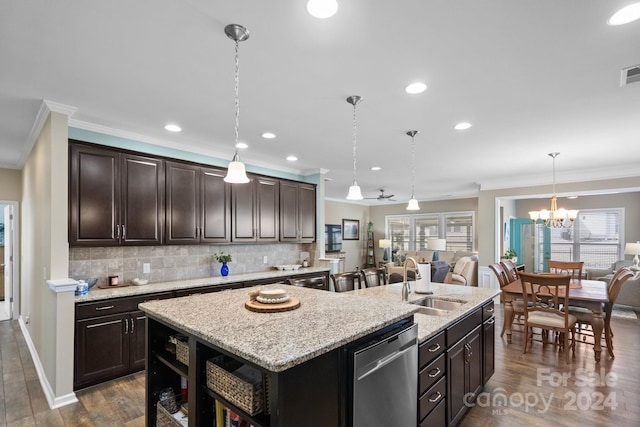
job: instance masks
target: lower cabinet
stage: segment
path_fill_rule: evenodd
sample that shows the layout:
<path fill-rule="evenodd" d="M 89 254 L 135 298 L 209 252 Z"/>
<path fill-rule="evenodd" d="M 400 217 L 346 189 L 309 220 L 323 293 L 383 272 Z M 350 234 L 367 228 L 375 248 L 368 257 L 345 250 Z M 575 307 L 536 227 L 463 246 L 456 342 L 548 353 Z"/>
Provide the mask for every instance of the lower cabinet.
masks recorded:
<path fill-rule="evenodd" d="M 487 382 L 495 372 L 495 328 L 494 305 L 493 300 L 483 306 L 483 384 L 486 384 Z"/>
<path fill-rule="evenodd" d="M 449 386 L 447 391 L 448 397 L 448 418 L 449 426 L 456 425 L 461 419 L 469 408 L 468 403 L 473 402 L 477 394 L 481 391 L 483 386 L 482 365 L 482 355 L 481 326 L 477 326 L 476 328 L 447 351 L 447 370 L 450 374 Z"/>

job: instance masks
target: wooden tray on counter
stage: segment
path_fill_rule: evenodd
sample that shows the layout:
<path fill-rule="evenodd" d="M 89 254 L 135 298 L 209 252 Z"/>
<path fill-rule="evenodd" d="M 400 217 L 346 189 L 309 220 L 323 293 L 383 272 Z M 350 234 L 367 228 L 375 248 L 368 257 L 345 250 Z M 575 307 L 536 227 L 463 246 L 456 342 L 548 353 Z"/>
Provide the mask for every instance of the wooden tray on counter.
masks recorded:
<path fill-rule="evenodd" d="M 299 299 L 295 297 L 290 297 L 290 299 L 284 303 L 274 304 L 268 304 L 262 303 L 256 300 L 249 300 L 245 302 L 245 308 L 251 311 L 268 313 L 269 312 L 281 312 L 293 310 L 297 309 L 301 304 Z"/>

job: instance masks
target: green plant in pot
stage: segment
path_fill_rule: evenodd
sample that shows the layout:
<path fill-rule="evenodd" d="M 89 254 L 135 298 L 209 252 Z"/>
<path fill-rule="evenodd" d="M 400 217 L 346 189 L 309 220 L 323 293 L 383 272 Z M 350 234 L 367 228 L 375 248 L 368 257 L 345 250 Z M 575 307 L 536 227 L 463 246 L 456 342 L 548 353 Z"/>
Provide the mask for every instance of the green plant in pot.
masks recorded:
<path fill-rule="evenodd" d="M 227 264 L 227 263 L 232 261 L 232 257 L 231 254 L 226 254 L 223 252 L 217 253 L 217 252 L 213 254 L 213 255 L 217 262 L 222 263 L 222 264 L 220 272 L 222 276 L 227 276 L 229 273 L 229 268 Z"/>
<path fill-rule="evenodd" d="M 517 262 L 517 254 L 514 250 L 510 249 L 508 249 L 501 257 L 501 259 L 505 259 L 510 260 L 514 262 Z"/>

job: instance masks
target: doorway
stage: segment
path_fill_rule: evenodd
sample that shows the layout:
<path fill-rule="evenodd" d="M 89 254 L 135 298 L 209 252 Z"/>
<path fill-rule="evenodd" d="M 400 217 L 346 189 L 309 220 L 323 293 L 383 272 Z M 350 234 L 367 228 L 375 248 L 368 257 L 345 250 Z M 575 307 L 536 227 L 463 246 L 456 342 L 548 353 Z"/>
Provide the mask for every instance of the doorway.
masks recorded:
<path fill-rule="evenodd" d="M 18 217 L 17 212 L 19 203 L 10 201 L 0 201 L 0 311 L 0 320 L 17 319 L 18 313 L 18 261 L 16 254 L 18 253 Z"/>

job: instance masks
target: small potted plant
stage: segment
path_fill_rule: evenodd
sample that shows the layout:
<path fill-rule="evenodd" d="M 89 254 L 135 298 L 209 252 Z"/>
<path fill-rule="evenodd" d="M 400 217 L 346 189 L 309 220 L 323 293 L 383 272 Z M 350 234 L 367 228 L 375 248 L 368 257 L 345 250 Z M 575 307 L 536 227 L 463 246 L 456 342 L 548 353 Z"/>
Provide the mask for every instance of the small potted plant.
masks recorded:
<path fill-rule="evenodd" d="M 508 249 L 501 257 L 501 259 L 505 259 L 510 260 L 515 263 L 517 262 L 517 254 L 514 250 L 510 249 Z"/>
<path fill-rule="evenodd" d="M 220 272 L 222 276 L 227 276 L 229 273 L 229 269 L 227 263 L 232 261 L 232 257 L 231 254 L 226 254 L 223 252 L 217 253 L 217 252 L 213 254 L 213 255 L 217 262 L 222 263 L 222 264 Z"/>

